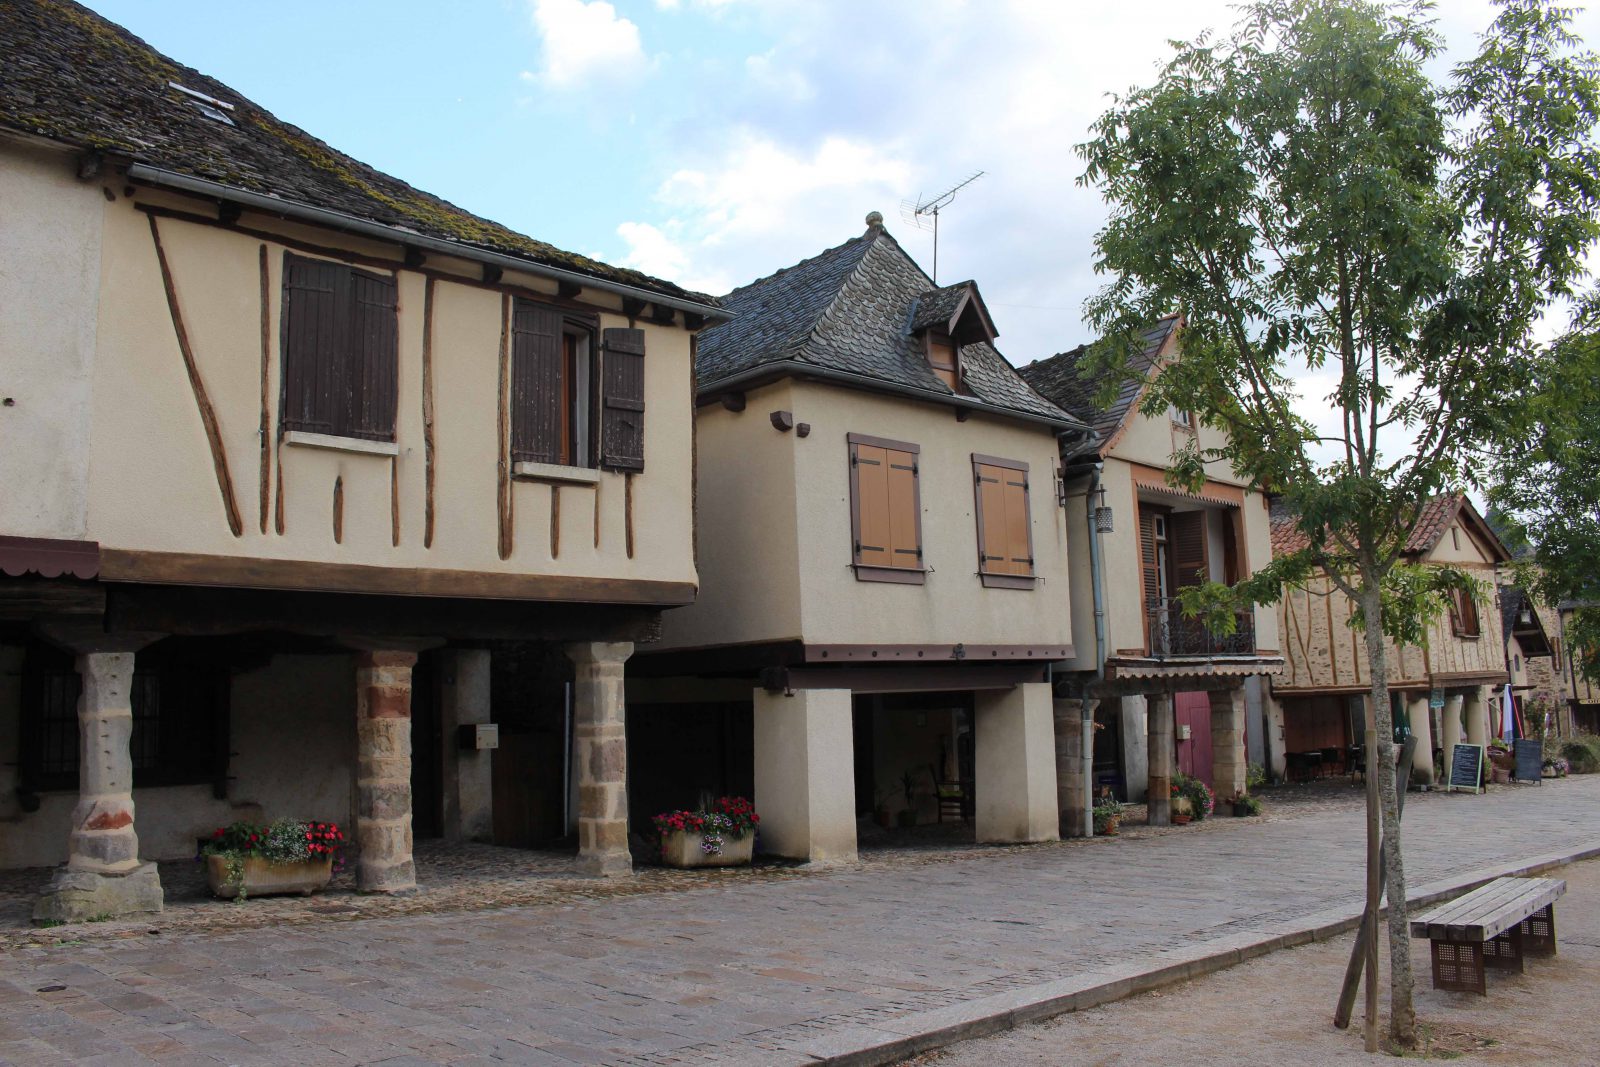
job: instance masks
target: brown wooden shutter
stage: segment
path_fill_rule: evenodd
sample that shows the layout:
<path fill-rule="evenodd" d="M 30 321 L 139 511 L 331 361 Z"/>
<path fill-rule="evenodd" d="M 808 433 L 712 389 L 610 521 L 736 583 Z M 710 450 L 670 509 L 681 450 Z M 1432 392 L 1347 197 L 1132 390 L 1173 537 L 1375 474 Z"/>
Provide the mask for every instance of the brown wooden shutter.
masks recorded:
<path fill-rule="evenodd" d="M 397 340 L 397 288 L 393 277 L 352 270 L 351 334 L 347 349 L 349 356 L 346 381 L 348 420 L 343 432 L 350 436 L 391 441 L 395 439 L 398 359 Z"/>
<path fill-rule="evenodd" d="M 850 441 L 853 561 L 857 566 L 921 571 L 923 566 L 920 521 L 919 455 L 909 447 L 895 448 L 892 443 L 871 439 Z"/>
<path fill-rule="evenodd" d="M 973 461 L 978 533 L 979 571 L 981 575 L 1009 576 L 1021 580 L 1004 584 L 1029 587 L 1035 570 L 1032 553 L 1028 471 L 1026 465 L 974 455 Z"/>
<path fill-rule="evenodd" d="M 953 342 L 947 339 L 936 339 L 929 337 L 927 344 L 927 357 L 936 377 L 953 391 L 959 391 L 960 376 L 957 349 Z"/>
<path fill-rule="evenodd" d="M 884 453 L 887 464 L 887 503 L 889 519 L 891 566 L 915 569 L 921 567 L 921 556 L 918 472 L 918 457 L 911 453 L 887 448 Z"/>
<path fill-rule="evenodd" d="M 1174 513 L 1168 519 L 1170 549 L 1173 560 L 1175 588 L 1180 589 L 1200 585 L 1209 579 L 1206 539 L 1206 513 L 1202 511 Z"/>
<path fill-rule="evenodd" d="M 280 399 L 280 417 L 282 429 L 334 434 L 347 417 L 338 399 L 342 393 L 337 387 L 342 340 L 347 330 L 341 291 L 349 272 L 338 264 L 285 254 L 284 263 L 281 340 L 283 366 Z"/>
<path fill-rule="evenodd" d="M 355 270 L 347 265 L 285 253 L 281 335 L 283 366 L 281 393 L 281 428 L 367 439 L 394 441 L 397 404 L 397 291 L 394 277 Z"/>
<path fill-rule="evenodd" d="M 562 314 L 557 310 L 527 301 L 516 300 L 513 317 L 512 420 L 512 456 L 514 460 L 550 464 L 560 463 L 563 451 L 562 431 L 563 373 Z"/>
<path fill-rule="evenodd" d="M 888 450 L 882 447 L 860 444 L 852 446 L 852 465 L 857 503 L 854 537 L 854 555 L 857 565 L 885 567 L 893 566 L 894 548 L 889 499 Z"/>
<path fill-rule="evenodd" d="M 601 422 L 602 466 L 614 470 L 639 471 L 644 470 L 645 354 L 644 331 L 639 329 L 608 328 L 603 331 L 602 403 Z"/>
<path fill-rule="evenodd" d="M 1146 613 L 1152 608 L 1159 597 L 1161 587 L 1158 566 L 1155 525 L 1157 514 L 1147 507 L 1141 506 L 1139 510 L 1140 541 L 1141 551 L 1141 577 L 1144 602 Z"/>

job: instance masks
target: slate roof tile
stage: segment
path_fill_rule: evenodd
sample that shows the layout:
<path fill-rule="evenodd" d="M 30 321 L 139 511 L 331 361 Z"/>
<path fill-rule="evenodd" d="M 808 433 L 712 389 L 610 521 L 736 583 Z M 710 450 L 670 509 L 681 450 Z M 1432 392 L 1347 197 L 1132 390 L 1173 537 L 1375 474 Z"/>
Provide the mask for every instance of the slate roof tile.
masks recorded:
<path fill-rule="evenodd" d="M 727 294 L 720 303 L 736 317 L 706 330 L 699 337 L 697 366 L 702 390 L 745 370 L 789 360 L 860 375 L 933 393 L 956 395 L 935 376 L 911 327 L 914 303 L 932 287 L 931 281 L 887 231 L 875 227 L 865 234 Z M 959 358 L 970 397 L 992 407 L 1071 423 L 1072 417 L 1033 391 L 992 344 L 962 345 Z"/>
<path fill-rule="evenodd" d="M 1076 348 L 1035 362 L 1019 369 L 1018 373 L 1038 392 L 1065 410 L 1092 426 L 1102 442 L 1110 439 L 1123 422 L 1143 387 L 1143 377 L 1122 381 L 1115 399 L 1104 407 L 1097 402 L 1100 380 L 1087 372 L 1082 362 L 1089 346 L 1081 345 Z M 1163 318 L 1142 334 L 1143 347 L 1129 362 L 1130 370 L 1146 376 L 1154 367 L 1157 356 L 1179 322 L 1175 314 Z"/>
<path fill-rule="evenodd" d="M 118 25 L 69 0 L 0 0 L 0 126 L 102 153 L 117 161 L 142 163 L 243 190 L 349 214 L 365 220 L 683 298 L 713 304 L 710 298 L 633 270 L 616 267 L 554 247 L 469 212 L 350 157 L 270 113 L 220 81 L 173 61 Z M 207 116 L 197 100 L 170 86 L 171 81 L 234 106 L 226 113 L 232 125 Z"/>

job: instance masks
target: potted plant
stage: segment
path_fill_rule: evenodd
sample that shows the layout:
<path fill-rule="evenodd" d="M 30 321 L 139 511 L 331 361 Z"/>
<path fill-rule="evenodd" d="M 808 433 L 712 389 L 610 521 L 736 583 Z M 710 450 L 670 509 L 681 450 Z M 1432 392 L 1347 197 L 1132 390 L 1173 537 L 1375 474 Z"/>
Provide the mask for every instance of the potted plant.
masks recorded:
<path fill-rule="evenodd" d="M 307 896 L 327 885 L 342 857 L 344 835 L 335 823 L 281 819 L 269 824 L 238 822 L 218 829 L 202 844 L 198 858 L 205 862 L 210 890 L 216 896 L 242 902 L 249 896 L 297 893 Z"/>
<path fill-rule="evenodd" d="M 896 816 L 897 825 L 901 828 L 913 828 L 917 822 L 917 815 L 914 802 L 915 780 L 912 770 L 907 769 L 902 776 L 902 788 L 905 806 Z"/>
<path fill-rule="evenodd" d="M 889 806 L 889 800 L 893 793 L 892 789 L 885 789 L 877 795 L 874 808 L 874 820 L 882 828 L 886 830 L 893 825 L 893 815 Z"/>
<path fill-rule="evenodd" d="M 1120 819 L 1123 813 L 1124 805 L 1115 799 L 1106 798 L 1100 800 L 1092 810 L 1094 831 L 1096 835 L 1113 836 L 1118 835 Z"/>
<path fill-rule="evenodd" d="M 1185 825 L 1191 822 L 1193 817 L 1193 805 L 1187 796 L 1178 791 L 1177 787 L 1173 786 L 1171 790 L 1170 805 L 1170 815 L 1173 825 Z"/>
<path fill-rule="evenodd" d="M 1199 779 L 1180 773 L 1172 779 L 1172 789 L 1175 795 L 1182 795 L 1187 799 L 1191 808 L 1191 816 L 1194 821 L 1200 821 L 1212 814 L 1215 807 L 1215 796 L 1211 788 Z"/>
<path fill-rule="evenodd" d="M 1561 757 L 1551 757 L 1543 760 L 1542 767 L 1542 777 L 1561 778 L 1567 777 L 1569 770 L 1569 765 L 1567 760 Z"/>
<path fill-rule="evenodd" d="M 1246 817 L 1259 815 L 1262 809 L 1261 801 L 1256 797 L 1248 793 L 1241 793 L 1229 800 L 1234 817 Z"/>
<path fill-rule="evenodd" d="M 744 865 L 751 862 L 755 833 L 759 818 L 750 801 L 742 797 L 722 797 L 713 802 L 709 809 L 673 811 L 656 815 L 652 821 L 660 836 L 662 861 L 669 866 L 683 868 Z"/>

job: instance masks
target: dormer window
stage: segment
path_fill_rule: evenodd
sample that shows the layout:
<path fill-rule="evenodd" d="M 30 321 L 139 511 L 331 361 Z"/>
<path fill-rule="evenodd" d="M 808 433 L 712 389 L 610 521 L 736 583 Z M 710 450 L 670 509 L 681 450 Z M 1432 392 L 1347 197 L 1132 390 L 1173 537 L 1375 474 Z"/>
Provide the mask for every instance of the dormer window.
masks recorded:
<path fill-rule="evenodd" d="M 953 392 L 964 392 L 960 354 L 963 346 L 993 342 L 997 333 L 974 283 L 968 281 L 919 294 L 912 307 L 908 333 L 920 340 L 931 371 L 938 380 Z"/>
<path fill-rule="evenodd" d="M 961 377 L 959 358 L 959 349 L 949 337 L 936 335 L 930 331 L 926 336 L 927 359 L 936 377 L 954 392 L 962 392 Z"/>

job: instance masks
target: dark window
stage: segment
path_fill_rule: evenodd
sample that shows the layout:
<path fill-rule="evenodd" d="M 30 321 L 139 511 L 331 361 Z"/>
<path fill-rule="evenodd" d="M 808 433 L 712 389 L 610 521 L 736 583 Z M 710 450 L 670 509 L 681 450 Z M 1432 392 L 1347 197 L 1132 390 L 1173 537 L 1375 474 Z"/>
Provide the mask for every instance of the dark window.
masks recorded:
<path fill-rule="evenodd" d="M 849 438 L 852 557 L 858 579 L 922 585 L 925 578 L 920 525 L 919 446 L 850 433 Z"/>
<path fill-rule="evenodd" d="M 222 782 L 225 775 L 230 678 L 228 671 L 180 656 L 156 653 L 136 657 L 131 696 L 133 725 L 130 746 L 134 787 Z M 73 656 L 46 645 L 30 646 L 24 665 L 22 693 L 20 785 L 31 792 L 78 788 L 79 734 L 77 708 L 82 685 Z"/>
<path fill-rule="evenodd" d="M 287 429 L 374 440 L 394 441 L 397 398 L 397 300 L 395 278 L 357 269 L 343 264 L 285 253 L 281 336 L 282 358 L 281 426 Z"/>
<path fill-rule="evenodd" d="M 1031 588 L 1035 585 L 1031 533 L 1028 468 L 1026 463 L 973 454 L 980 583 L 987 587 Z"/>
<path fill-rule="evenodd" d="M 1480 625 L 1476 602 L 1470 592 L 1456 591 L 1453 595 L 1451 607 L 1451 615 L 1454 633 L 1458 636 L 1469 637 L 1477 637 L 1481 635 Z"/>
<path fill-rule="evenodd" d="M 630 328 L 607 328 L 603 333 L 602 441 L 603 445 L 602 465 L 610 469 L 641 472 L 644 468 L 645 354 L 644 331 Z"/>

